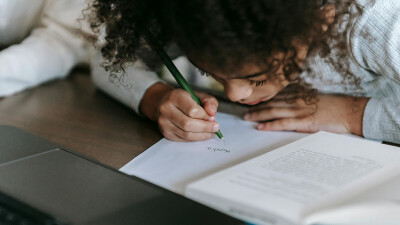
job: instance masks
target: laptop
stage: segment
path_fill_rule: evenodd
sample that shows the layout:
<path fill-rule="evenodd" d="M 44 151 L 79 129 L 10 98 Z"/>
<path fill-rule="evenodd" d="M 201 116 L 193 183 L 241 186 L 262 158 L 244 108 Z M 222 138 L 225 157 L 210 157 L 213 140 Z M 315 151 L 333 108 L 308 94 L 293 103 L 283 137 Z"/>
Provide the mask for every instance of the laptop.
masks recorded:
<path fill-rule="evenodd" d="M 205 206 L 135 177 L 129 176 L 100 164 L 77 153 L 66 149 L 56 144 L 12 126 L 0 126 L 0 225 L 7 224 L 19 224 L 30 225 L 34 224 L 57 225 L 77 224 L 88 225 L 173 224 L 227 224 L 232 225 L 245 223 L 228 216 Z"/>

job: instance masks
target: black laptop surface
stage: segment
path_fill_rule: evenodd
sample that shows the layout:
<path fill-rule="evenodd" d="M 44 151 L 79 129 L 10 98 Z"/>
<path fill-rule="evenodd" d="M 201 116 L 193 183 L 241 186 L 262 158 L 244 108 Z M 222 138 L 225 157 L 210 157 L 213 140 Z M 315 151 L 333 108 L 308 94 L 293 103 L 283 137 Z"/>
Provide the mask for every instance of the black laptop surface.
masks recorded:
<path fill-rule="evenodd" d="M 105 225 L 150 224 L 246 224 L 219 212 L 137 178 L 106 167 L 71 151 L 63 149 L 58 145 L 11 126 L 0 126 L 0 224 L 70 224 Z"/>

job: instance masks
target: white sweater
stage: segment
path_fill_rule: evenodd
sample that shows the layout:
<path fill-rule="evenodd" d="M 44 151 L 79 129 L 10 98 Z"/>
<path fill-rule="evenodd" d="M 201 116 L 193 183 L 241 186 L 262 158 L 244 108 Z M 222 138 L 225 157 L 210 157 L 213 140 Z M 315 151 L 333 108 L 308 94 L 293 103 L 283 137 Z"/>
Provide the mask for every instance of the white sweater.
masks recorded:
<path fill-rule="evenodd" d="M 81 24 L 76 20 L 82 16 L 82 10 L 86 7 L 85 0 L 0 0 L 0 51 L 0 84 L 0 97 L 11 95 L 25 89 L 56 78 L 64 78 L 76 64 L 88 62 L 87 52 L 88 46 L 84 40 L 75 34 L 75 30 L 81 28 Z"/>

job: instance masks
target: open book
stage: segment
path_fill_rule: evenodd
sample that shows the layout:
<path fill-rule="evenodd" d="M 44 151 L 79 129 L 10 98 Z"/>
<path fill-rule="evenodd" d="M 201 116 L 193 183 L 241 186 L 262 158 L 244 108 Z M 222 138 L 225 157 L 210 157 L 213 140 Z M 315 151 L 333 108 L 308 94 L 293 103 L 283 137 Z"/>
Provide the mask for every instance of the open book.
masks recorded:
<path fill-rule="evenodd" d="M 240 219 L 257 224 L 386 224 L 400 224 L 400 162 L 400 148 L 351 137 L 322 132 L 303 137 L 307 135 L 287 132 L 261 132 L 254 129 L 252 124 L 227 115 L 217 117 L 227 140 L 224 143 L 216 139 L 203 142 L 189 143 L 176 143 L 164 139 L 133 160 L 120 170 L 126 173 L 135 175 Z"/>

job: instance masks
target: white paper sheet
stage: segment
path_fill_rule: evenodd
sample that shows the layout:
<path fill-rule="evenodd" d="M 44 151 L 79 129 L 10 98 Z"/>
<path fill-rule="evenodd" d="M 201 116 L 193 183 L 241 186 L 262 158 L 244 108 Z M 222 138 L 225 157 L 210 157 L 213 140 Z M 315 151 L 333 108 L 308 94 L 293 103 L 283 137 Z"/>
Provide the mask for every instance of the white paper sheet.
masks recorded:
<path fill-rule="evenodd" d="M 255 129 L 255 123 L 243 121 L 241 118 L 228 114 L 218 113 L 217 120 L 220 124 L 221 130 L 224 136 L 224 141 L 220 140 L 216 137 L 210 140 L 198 142 L 188 142 L 186 143 L 170 141 L 164 138 L 127 164 L 119 170 L 130 175 L 134 175 L 182 195 L 186 186 L 190 183 L 218 171 L 232 166 L 292 142 L 306 136 L 306 134 L 291 132 L 273 132 L 259 131 Z"/>

